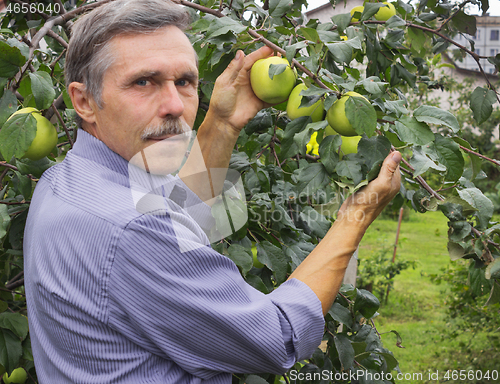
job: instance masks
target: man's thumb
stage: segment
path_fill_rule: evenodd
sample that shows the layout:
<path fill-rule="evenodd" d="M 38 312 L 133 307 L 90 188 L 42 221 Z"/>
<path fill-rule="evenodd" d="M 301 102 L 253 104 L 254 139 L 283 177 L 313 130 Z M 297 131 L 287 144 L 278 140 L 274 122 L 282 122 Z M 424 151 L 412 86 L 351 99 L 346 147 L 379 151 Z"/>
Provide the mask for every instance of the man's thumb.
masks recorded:
<path fill-rule="evenodd" d="M 402 159 L 402 156 L 400 152 L 396 151 L 394 151 L 388 155 L 384 161 L 382 168 L 380 172 L 380 175 L 387 179 L 392 179 L 392 178 L 398 167 L 398 166 Z"/>

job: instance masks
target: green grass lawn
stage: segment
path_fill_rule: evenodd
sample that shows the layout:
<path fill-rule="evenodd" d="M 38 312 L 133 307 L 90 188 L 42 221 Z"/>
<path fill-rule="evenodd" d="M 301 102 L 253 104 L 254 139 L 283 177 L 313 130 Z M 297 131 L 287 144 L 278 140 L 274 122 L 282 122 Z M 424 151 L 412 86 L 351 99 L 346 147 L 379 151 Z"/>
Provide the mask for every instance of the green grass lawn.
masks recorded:
<path fill-rule="evenodd" d="M 406 374 L 408 380 L 396 381 L 403 383 L 433 383 L 442 382 L 457 383 L 461 381 L 443 379 L 446 369 L 464 370 L 477 369 L 477 356 L 485 355 L 497 360 L 492 362 L 500 374 L 500 351 L 492 347 L 488 341 L 490 335 L 482 334 L 463 333 L 455 337 L 449 337 L 450 324 L 446 311 L 446 298 L 448 293 L 446 284 L 437 285 L 431 281 L 430 275 L 442 273 L 441 269 L 452 263 L 449 258 L 447 248 L 447 220 L 441 212 L 428 212 L 422 215 L 412 212 L 407 220 L 402 223 L 396 258 L 417 261 L 416 267 L 405 270 L 396 277 L 395 284 L 389 295 L 388 303 L 380 308 L 376 323 L 377 329 L 382 335 L 384 345 L 392 351 L 399 362 L 402 373 Z M 361 264 L 364 257 L 385 247 L 389 247 L 391 256 L 397 229 L 397 221 L 378 218 L 365 234 L 360 246 L 359 257 Z M 396 347 L 396 336 L 390 330 L 395 330 L 402 336 L 404 349 Z M 439 370 L 439 381 L 429 379 L 429 372 L 434 373 Z M 469 383 L 487 383 L 500 382 L 499 380 L 467 381 Z"/>

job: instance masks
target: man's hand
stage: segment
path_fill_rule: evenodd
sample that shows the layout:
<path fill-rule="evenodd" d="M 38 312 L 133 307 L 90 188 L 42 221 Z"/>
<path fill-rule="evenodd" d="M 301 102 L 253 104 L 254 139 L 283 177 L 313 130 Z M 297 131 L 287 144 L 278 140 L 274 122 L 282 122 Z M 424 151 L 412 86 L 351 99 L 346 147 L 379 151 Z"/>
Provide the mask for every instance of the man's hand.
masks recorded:
<path fill-rule="evenodd" d="M 357 221 L 360 225 L 368 227 L 384 208 L 400 190 L 400 182 L 401 178 L 399 168 L 399 163 L 402 157 L 400 153 L 396 151 L 388 155 L 383 164 L 377 178 L 372 181 L 368 185 L 352 195 L 343 203 L 338 213 L 338 219 L 342 220 L 344 219 Z"/>
<path fill-rule="evenodd" d="M 238 51 L 235 57 L 223 73 L 216 80 L 210 103 L 210 107 L 208 112 L 207 117 L 223 124 L 224 127 L 232 129 L 237 136 L 241 130 L 261 109 L 271 106 L 256 97 L 251 87 L 249 73 L 251 68 L 256 61 L 270 56 L 273 52 L 271 48 L 265 46 L 245 56 L 242 51 Z"/>

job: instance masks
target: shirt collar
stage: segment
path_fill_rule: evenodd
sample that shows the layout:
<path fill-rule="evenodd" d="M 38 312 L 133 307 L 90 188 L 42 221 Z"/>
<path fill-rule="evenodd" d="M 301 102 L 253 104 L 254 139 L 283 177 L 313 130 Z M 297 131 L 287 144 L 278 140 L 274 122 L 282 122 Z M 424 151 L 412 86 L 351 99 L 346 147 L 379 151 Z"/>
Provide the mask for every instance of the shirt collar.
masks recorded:
<path fill-rule="evenodd" d="M 78 129 L 77 139 L 73 147 L 72 151 L 74 155 L 93 161 L 121 174 L 128 176 L 128 161 L 118 154 L 113 151 L 103 142 L 82 129 Z"/>

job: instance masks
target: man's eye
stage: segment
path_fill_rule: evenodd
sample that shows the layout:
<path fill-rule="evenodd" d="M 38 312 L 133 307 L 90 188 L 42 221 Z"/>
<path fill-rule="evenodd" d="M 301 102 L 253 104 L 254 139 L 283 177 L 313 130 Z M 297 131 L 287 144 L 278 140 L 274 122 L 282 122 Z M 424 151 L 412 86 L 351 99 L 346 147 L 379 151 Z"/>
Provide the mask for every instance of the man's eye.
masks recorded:
<path fill-rule="evenodd" d="M 136 83 L 137 85 L 142 86 L 146 86 L 148 83 L 148 81 L 144 79 L 139 79 L 141 80 L 137 80 Z"/>
<path fill-rule="evenodd" d="M 189 83 L 188 81 L 184 79 L 181 79 L 176 82 L 177 87 L 178 86 L 179 86 L 183 87 L 188 85 Z"/>

